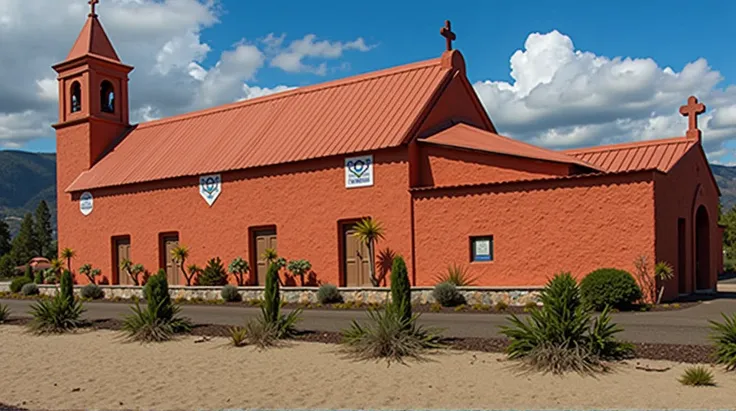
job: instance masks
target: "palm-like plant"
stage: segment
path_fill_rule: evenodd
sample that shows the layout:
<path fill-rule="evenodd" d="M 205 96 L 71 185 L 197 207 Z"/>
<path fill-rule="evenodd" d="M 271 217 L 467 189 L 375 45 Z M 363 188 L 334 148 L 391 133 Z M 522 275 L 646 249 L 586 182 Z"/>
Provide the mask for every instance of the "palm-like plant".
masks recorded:
<path fill-rule="evenodd" d="M 371 284 L 375 287 L 379 287 L 379 280 L 376 275 L 375 262 L 375 245 L 379 239 L 384 239 L 384 230 L 380 222 L 371 218 L 365 218 L 355 225 L 355 231 L 354 235 L 363 243 L 367 246 L 369 254 L 369 268 Z"/>
<path fill-rule="evenodd" d="M 189 249 L 183 245 L 179 245 L 171 250 L 172 259 L 177 265 L 179 269 L 182 273 L 186 281 L 186 286 L 191 286 L 192 281 L 195 273 L 191 271 L 187 272 L 185 268 L 186 259 L 189 257 Z"/>
<path fill-rule="evenodd" d="M 660 304 L 663 296 L 665 287 L 664 282 L 669 280 L 674 277 L 674 270 L 672 266 L 668 262 L 664 261 L 659 261 L 655 266 L 654 271 L 656 279 L 662 284 L 658 294 L 658 297 L 656 303 Z"/>
<path fill-rule="evenodd" d="M 93 268 L 91 264 L 84 264 L 84 265 L 80 267 L 79 272 L 87 277 L 88 280 L 90 284 L 95 284 L 96 280 L 94 279 L 101 274 L 101 270 L 99 269 Z"/>
<path fill-rule="evenodd" d="M 305 274 L 309 272 L 312 267 L 310 262 L 306 260 L 293 260 L 288 263 L 287 269 L 294 275 L 300 277 L 301 285 L 304 286 L 305 284 Z"/>
<path fill-rule="evenodd" d="M 64 248 L 61 253 L 60 257 L 66 260 L 67 265 L 66 266 L 70 271 L 72 266 L 71 264 L 71 260 L 76 256 L 76 252 L 73 249 L 69 248 Z"/>
<path fill-rule="evenodd" d="M 120 269 L 128 274 L 131 279 L 136 286 L 141 285 L 141 281 L 140 277 L 145 271 L 145 267 L 141 264 L 133 264 L 129 259 L 124 259 L 120 264 Z"/>
<path fill-rule="evenodd" d="M 58 282 L 61 274 L 64 269 L 64 264 L 63 260 L 57 259 L 51 259 L 50 262 L 50 266 L 47 273 L 42 278 L 46 278 L 50 276 L 55 277 L 55 282 Z M 73 250 L 72 253 L 73 255 Z"/>

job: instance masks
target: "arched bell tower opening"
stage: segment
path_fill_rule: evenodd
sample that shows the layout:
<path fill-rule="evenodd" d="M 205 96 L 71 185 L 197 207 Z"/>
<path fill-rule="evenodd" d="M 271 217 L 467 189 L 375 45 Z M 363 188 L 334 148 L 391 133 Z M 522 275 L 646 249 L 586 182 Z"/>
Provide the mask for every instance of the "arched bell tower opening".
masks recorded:
<path fill-rule="evenodd" d="M 706 291 L 712 289 L 710 270 L 710 240 L 709 217 L 705 206 L 701 205 L 697 210 L 695 220 L 695 280 L 694 282 L 696 291 Z"/>
<path fill-rule="evenodd" d="M 107 80 L 103 80 L 101 84 L 100 89 L 100 95 L 101 111 L 105 113 L 115 113 L 115 91 L 113 86 L 111 82 Z"/>
<path fill-rule="evenodd" d="M 80 112 L 82 109 L 82 93 L 81 86 L 79 81 L 74 81 L 71 87 L 70 92 L 70 104 L 71 112 L 74 113 Z"/>

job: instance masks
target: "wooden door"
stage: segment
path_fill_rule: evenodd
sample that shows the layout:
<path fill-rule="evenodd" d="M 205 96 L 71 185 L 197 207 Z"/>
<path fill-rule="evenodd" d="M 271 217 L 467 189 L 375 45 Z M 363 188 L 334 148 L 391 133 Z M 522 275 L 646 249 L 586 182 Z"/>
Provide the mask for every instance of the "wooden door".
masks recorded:
<path fill-rule="evenodd" d="M 343 267 L 345 279 L 345 286 L 352 287 L 371 286 L 369 269 L 370 265 L 369 254 L 367 246 L 356 237 L 353 225 L 344 226 L 343 233 Z"/>
<path fill-rule="evenodd" d="M 256 263 L 256 282 L 261 281 L 265 282 L 266 275 L 268 267 L 268 263 L 264 257 L 265 251 L 270 248 L 278 251 L 277 244 L 277 235 L 275 229 L 270 229 L 268 230 L 262 230 L 254 232 L 255 255 L 253 259 Z"/>
<path fill-rule="evenodd" d="M 161 259 L 164 261 L 164 268 L 166 272 L 167 276 L 167 280 L 170 285 L 175 285 L 179 284 L 178 279 L 178 267 L 174 261 L 171 253 L 173 249 L 178 246 L 178 236 L 165 236 L 163 239 L 163 245 L 162 250 L 164 254 Z"/>
<path fill-rule="evenodd" d="M 128 273 L 120 268 L 121 263 L 125 260 L 130 260 L 130 238 L 126 237 L 127 238 L 119 238 L 115 240 L 115 265 L 114 269 L 116 273 L 119 285 L 133 285 L 133 282 Z"/>
<path fill-rule="evenodd" d="M 687 294 L 688 292 L 687 284 L 686 261 L 687 248 L 686 247 L 686 220 L 683 218 L 679 218 L 677 230 L 678 234 L 677 242 L 678 241 L 677 267 L 678 289 L 678 294 Z"/>

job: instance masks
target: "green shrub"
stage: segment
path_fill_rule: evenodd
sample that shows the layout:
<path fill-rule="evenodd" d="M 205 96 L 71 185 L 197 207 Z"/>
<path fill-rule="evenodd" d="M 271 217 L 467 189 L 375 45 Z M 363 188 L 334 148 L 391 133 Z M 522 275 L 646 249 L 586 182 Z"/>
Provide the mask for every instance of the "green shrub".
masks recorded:
<path fill-rule="evenodd" d="M 34 273 L 32 268 L 30 264 L 27 264 L 25 270 L 24 277 L 28 279 L 28 280 L 32 282 L 34 278 Z"/>
<path fill-rule="evenodd" d="M 71 274 L 68 270 L 65 270 L 61 278 L 61 285 L 60 290 L 51 300 L 41 300 L 30 306 L 33 319 L 27 326 L 36 334 L 61 333 L 72 331 L 82 326 L 85 323 L 80 318 L 84 311 L 83 305 L 74 298 Z"/>
<path fill-rule="evenodd" d="M 26 284 L 21 288 L 21 293 L 25 296 L 29 296 L 38 295 L 39 291 L 38 286 L 34 283 L 31 282 Z"/>
<path fill-rule="evenodd" d="M 145 342 L 160 342 L 169 340 L 177 333 L 190 331 L 192 326 L 188 319 L 179 317 L 180 307 L 172 303 L 169 295 L 166 274 L 163 270 L 159 270 L 157 274 L 150 277 L 144 287 L 143 291 L 147 306 L 143 310 L 137 301 L 132 308 L 133 314 L 127 316 L 124 320 L 122 329 L 129 340 Z"/>
<path fill-rule="evenodd" d="M 87 299 L 95 300 L 104 298 L 104 292 L 101 287 L 95 284 L 88 284 L 81 288 L 80 293 L 80 297 Z"/>
<path fill-rule="evenodd" d="M 227 273 L 222 263 L 221 259 L 218 257 L 209 260 L 206 266 L 200 275 L 197 276 L 197 281 L 200 286 L 223 286 L 227 284 Z"/>
<path fill-rule="evenodd" d="M 619 309 L 631 307 L 634 303 L 642 298 L 642 292 L 636 281 L 631 274 L 623 270 L 608 268 L 603 268 L 592 272 L 583 279 L 580 284 L 580 289 L 584 302 L 591 304 L 594 309 L 600 311 L 604 309 L 607 305 Z"/>
<path fill-rule="evenodd" d="M 444 307 L 454 307 L 465 303 L 463 296 L 459 293 L 455 284 L 448 282 L 444 282 L 436 285 L 433 291 L 433 296 L 440 305 Z"/>
<path fill-rule="evenodd" d="M 10 310 L 8 306 L 0 303 L 0 324 L 1 324 L 8 320 L 11 311 Z"/>
<path fill-rule="evenodd" d="M 238 302 L 242 300 L 242 296 L 241 296 L 237 287 L 228 284 L 223 287 L 221 291 L 221 296 L 225 302 Z"/>
<path fill-rule="evenodd" d="M 622 330 L 610 321 L 609 307 L 605 308 L 598 318 L 592 320 L 592 312 L 589 305 L 583 303 L 579 285 L 569 273 L 561 273 L 550 280 L 540 294 L 541 307 L 530 311 L 529 321 L 523 321 L 513 314 L 509 317 L 510 325 L 502 327 L 501 332 L 511 340 L 506 352 L 511 359 L 520 360 L 532 369 L 559 374 L 570 371 L 585 373 L 607 370 L 605 362 L 625 358 L 633 354 L 633 347 L 629 344 L 617 341 L 614 336 Z"/>
<path fill-rule="evenodd" d="M 715 351 L 714 355 L 716 363 L 726 366 L 727 371 L 736 370 L 736 314 L 729 317 L 722 313 L 725 322 L 721 323 L 710 320 L 712 332 L 710 337 L 715 346 Z"/>
<path fill-rule="evenodd" d="M 339 303 L 343 301 L 342 297 L 338 289 L 335 285 L 329 284 L 324 284 L 319 287 L 317 294 L 318 301 L 322 304 L 328 304 Z"/>
<path fill-rule="evenodd" d="M 385 310 L 373 309 L 368 310 L 369 320 L 367 325 L 362 325 L 354 320 L 350 328 L 342 331 L 342 341 L 343 351 L 361 360 L 384 359 L 390 364 L 393 360 L 404 364 L 404 357 L 421 359 L 425 350 L 443 347 L 439 330 L 430 330 L 416 324 L 419 315 L 413 315 L 408 320 L 404 318 L 405 310 L 393 301 L 386 306 Z"/>
<path fill-rule="evenodd" d="M 504 311 L 508 309 L 509 305 L 509 304 L 504 301 L 499 301 L 495 304 L 494 309 L 497 311 Z"/>
<path fill-rule="evenodd" d="M 27 278 L 28 277 L 23 276 L 22 277 L 18 277 L 13 280 L 10 285 L 10 291 L 13 293 L 19 293 L 24 285 L 31 283 L 32 281 Z"/>
<path fill-rule="evenodd" d="M 709 369 L 704 366 L 692 366 L 688 367 L 678 381 L 683 385 L 692 386 L 716 386 L 715 382 L 714 377 L 712 373 Z"/>
<path fill-rule="evenodd" d="M 441 283 L 451 283 L 458 287 L 469 286 L 474 285 L 477 280 L 477 277 L 470 277 L 467 272 L 468 267 L 453 263 L 447 266 L 446 271 L 435 278 L 438 284 Z"/>
<path fill-rule="evenodd" d="M 412 317 L 411 294 L 411 288 L 408 277 L 407 269 L 404 261 L 402 257 L 398 256 L 394 258 L 391 271 L 391 293 L 392 301 L 397 309 L 401 311 L 401 317 L 406 323 Z"/>
<path fill-rule="evenodd" d="M 44 282 L 44 274 L 42 270 L 39 270 L 35 272 L 34 282 L 37 284 L 43 284 Z"/>

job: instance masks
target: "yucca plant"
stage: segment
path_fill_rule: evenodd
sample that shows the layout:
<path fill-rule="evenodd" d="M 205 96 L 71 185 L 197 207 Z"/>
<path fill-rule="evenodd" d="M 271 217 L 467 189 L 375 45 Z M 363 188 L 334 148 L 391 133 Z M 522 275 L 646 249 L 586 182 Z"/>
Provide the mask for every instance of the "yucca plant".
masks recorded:
<path fill-rule="evenodd" d="M 728 371 L 736 370 L 736 313 L 730 317 L 722 313 L 724 319 L 724 323 L 720 323 L 716 321 L 710 320 L 712 332 L 710 337 L 715 346 L 715 351 L 714 356 L 716 363 L 724 365 Z"/>
<path fill-rule="evenodd" d="M 301 259 L 303 260 L 295 260 L 289 261 L 287 265 L 287 269 L 295 276 L 299 276 L 302 287 L 305 285 L 305 276 L 312 268 L 311 262 Z"/>
<path fill-rule="evenodd" d="M 162 269 L 157 274 L 150 277 L 143 290 L 147 306 L 142 309 L 137 301 L 131 309 L 133 313 L 124 318 L 122 329 L 129 340 L 144 342 L 160 342 L 167 341 L 173 338 L 175 334 L 190 331 L 192 327 L 191 322 L 186 318 L 179 317 L 181 308 L 172 302 L 169 295 L 166 274 Z"/>
<path fill-rule="evenodd" d="M 387 304 L 384 310 L 368 309 L 368 322 L 363 325 L 354 320 L 350 328 L 343 330 L 341 343 L 344 352 L 361 360 L 386 360 L 389 364 L 394 361 L 404 363 L 405 358 L 421 359 L 426 350 L 444 347 L 440 331 L 435 329 L 428 329 L 416 324 L 420 314 L 414 314 L 409 319 L 404 319 L 405 308 L 398 304 L 392 302 Z"/>
<path fill-rule="evenodd" d="M 654 271 L 656 279 L 662 284 L 659 291 L 656 303 L 660 305 L 664 293 L 665 287 L 663 283 L 673 278 L 674 276 L 674 269 L 672 265 L 665 261 L 661 261 L 655 264 Z"/>
<path fill-rule="evenodd" d="M 606 370 L 605 361 L 621 359 L 633 354 L 633 345 L 617 341 L 614 336 L 622 330 L 610 321 L 610 308 L 605 308 L 599 317 L 592 322 L 592 309 L 582 301 L 579 287 L 575 279 L 568 273 L 561 273 L 552 278 L 540 294 L 541 307 L 530 311 L 529 320 L 525 321 L 513 314 L 509 317 L 510 325 L 502 327 L 501 332 L 511 340 L 506 352 L 511 359 L 521 360 L 527 365 L 536 370 L 558 374 L 570 371 L 583 373 Z"/>
<path fill-rule="evenodd" d="M 715 386 L 715 380 L 712 372 L 706 366 L 691 366 L 686 369 L 682 376 L 678 380 L 681 384 L 689 386 Z"/>
<path fill-rule="evenodd" d="M 70 271 L 72 266 L 71 264 L 71 260 L 76 256 L 76 252 L 73 249 L 69 248 L 64 248 L 61 252 L 60 257 L 66 260 L 67 265 L 66 266 Z"/>
<path fill-rule="evenodd" d="M 145 267 L 141 264 L 133 264 L 129 259 L 124 259 L 120 264 L 120 269 L 128 274 L 128 275 L 136 286 L 140 286 L 142 282 L 141 274 L 142 276 L 145 272 Z"/>
<path fill-rule="evenodd" d="M 380 222 L 371 218 L 365 218 L 355 225 L 355 231 L 354 235 L 363 243 L 367 246 L 368 250 L 370 280 L 373 287 L 378 287 L 380 280 L 376 275 L 375 252 L 375 246 L 378 241 L 379 240 L 384 238 L 384 230 Z"/>
<path fill-rule="evenodd" d="M 65 270 L 61 278 L 61 285 L 54 298 L 47 300 L 40 300 L 30 306 L 32 319 L 28 326 L 31 331 L 37 334 L 62 333 L 72 331 L 82 326 L 84 322 L 80 317 L 85 311 L 81 303 L 74 298 L 72 279 L 70 271 Z"/>
<path fill-rule="evenodd" d="M 10 308 L 6 305 L 0 303 L 0 323 L 3 323 L 9 319 L 10 313 Z"/>
<path fill-rule="evenodd" d="M 467 274 L 468 267 L 460 264 L 453 263 L 448 265 L 445 272 L 435 277 L 436 283 L 450 283 L 458 287 L 467 286 L 471 286 L 475 284 L 477 280 L 477 277 L 472 277 Z"/>

